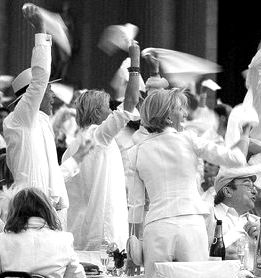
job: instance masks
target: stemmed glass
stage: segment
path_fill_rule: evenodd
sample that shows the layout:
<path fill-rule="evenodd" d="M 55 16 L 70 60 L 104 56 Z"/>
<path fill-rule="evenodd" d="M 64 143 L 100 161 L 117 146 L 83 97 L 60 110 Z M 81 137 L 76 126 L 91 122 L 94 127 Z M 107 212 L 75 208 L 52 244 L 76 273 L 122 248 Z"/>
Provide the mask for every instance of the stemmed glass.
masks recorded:
<path fill-rule="evenodd" d="M 107 268 L 109 261 L 109 256 L 107 252 L 108 245 L 106 244 L 102 245 L 101 244 L 100 251 L 100 258 L 103 270 L 102 268 L 102 270 L 105 275 L 107 272 Z"/>
<path fill-rule="evenodd" d="M 246 243 L 246 239 L 245 237 L 241 237 L 237 242 L 236 246 L 236 250 L 238 257 L 240 261 L 240 270 L 244 270 L 245 268 L 245 255 Z"/>

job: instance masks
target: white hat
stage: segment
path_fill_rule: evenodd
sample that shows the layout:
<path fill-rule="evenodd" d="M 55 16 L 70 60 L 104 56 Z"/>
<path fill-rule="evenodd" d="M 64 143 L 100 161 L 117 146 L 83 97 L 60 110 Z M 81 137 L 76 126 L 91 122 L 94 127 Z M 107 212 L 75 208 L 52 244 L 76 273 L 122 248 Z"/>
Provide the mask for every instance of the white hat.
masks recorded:
<path fill-rule="evenodd" d="M 18 94 L 20 93 L 18 92 L 26 86 L 30 84 L 32 77 L 31 68 L 29 68 L 23 71 L 13 80 L 12 85 L 13 90 L 17 98 L 18 97 L 22 94 Z"/>
<path fill-rule="evenodd" d="M 214 187 L 216 192 L 220 190 L 224 187 L 234 179 L 239 178 L 250 177 L 253 182 L 255 182 L 257 178 L 257 174 L 261 172 L 261 164 L 256 164 L 254 165 L 249 165 L 241 167 L 233 168 L 229 168 L 221 167 L 218 174 L 215 179 Z"/>
<path fill-rule="evenodd" d="M 13 81 L 12 83 L 12 87 L 15 94 L 16 98 L 13 102 L 8 105 L 9 106 L 10 106 L 19 100 L 22 96 L 25 91 L 23 90 L 22 89 L 29 85 L 31 81 L 32 77 L 32 75 L 31 68 L 28 68 L 20 73 Z M 50 84 L 58 81 L 62 79 L 58 79 L 54 80 L 47 83 Z"/>

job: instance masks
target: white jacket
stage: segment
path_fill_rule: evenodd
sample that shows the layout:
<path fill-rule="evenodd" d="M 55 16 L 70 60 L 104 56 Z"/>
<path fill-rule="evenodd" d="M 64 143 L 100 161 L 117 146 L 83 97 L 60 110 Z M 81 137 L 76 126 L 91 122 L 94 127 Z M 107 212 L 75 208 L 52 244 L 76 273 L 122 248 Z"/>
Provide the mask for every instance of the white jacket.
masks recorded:
<path fill-rule="evenodd" d="M 73 248 L 73 237 L 71 233 L 59 231 L 54 231 L 45 225 L 45 221 L 41 218 L 35 217 L 30 217 L 28 223 L 28 229 L 19 233 L 0 233 L 0 272 L 7 271 L 22 271 L 40 274 L 52 278 L 84 278 L 85 274 L 83 268 L 79 263 L 78 257 Z"/>
<path fill-rule="evenodd" d="M 132 174 L 129 178 L 128 186 L 129 190 L 129 223 L 141 223 L 143 219 L 143 214 L 145 199 L 145 186 L 150 200 L 149 212 L 146 216 L 146 223 L 169 217 L 192 214 L 204 214 L 208 213 L 208 209 L 202 200 L 197 189 L 197 184 L 196 179 L 198 163 L 198 156 L 212 163 L 234 167 L 247 163 L 241 151 L 236 148 L 232 151 L 223 146 L 217 145 L 212 142 L 196 136 L 196 134 L 190 131 L 178 132 L 173 128 L 167 128 L 164 132 L 157 134 L 154 133 L 149 135 L 140 143 L 134 147 L 129 153 L 131 164 Z"/>

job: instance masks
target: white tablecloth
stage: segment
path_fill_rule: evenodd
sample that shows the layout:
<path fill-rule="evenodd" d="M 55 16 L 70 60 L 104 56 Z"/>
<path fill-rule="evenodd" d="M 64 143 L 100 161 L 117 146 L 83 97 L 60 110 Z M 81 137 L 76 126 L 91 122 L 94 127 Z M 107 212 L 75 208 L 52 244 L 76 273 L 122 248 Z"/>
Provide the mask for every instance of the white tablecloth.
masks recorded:
<path fill-rule="evenodd" d="M 240 266 L 240 262 L 236 260 L 227 260 L 225 261 L 215 261 L 193 262 L 175 262 L 159 263 L 155 263 L 156 273 L 157 278 L 237 278 L 239 272 Z"/>

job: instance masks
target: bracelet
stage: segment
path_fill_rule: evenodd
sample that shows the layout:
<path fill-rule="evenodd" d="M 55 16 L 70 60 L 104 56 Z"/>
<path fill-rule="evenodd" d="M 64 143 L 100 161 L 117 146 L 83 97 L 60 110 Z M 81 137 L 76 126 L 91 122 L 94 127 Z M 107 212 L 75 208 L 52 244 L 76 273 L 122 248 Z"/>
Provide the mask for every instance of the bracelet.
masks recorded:
<path fill-rule="evenodd" d="M 150 76 L 154 77 L 152 76 L 156 76 L 160 75 L 159 72 L 152 72 L 151 71 Z"/>
<path fill-rule="evenodd" d="M 130 72 L 140 72 L 140 67 L 129 67 L 128 70 Z"/>
<path fill-rule="evenodd" d="M 134 71 L 129 72 L 129 75 L 132 76 L 139 76 L 140 74 L 141 73 Z"/>

